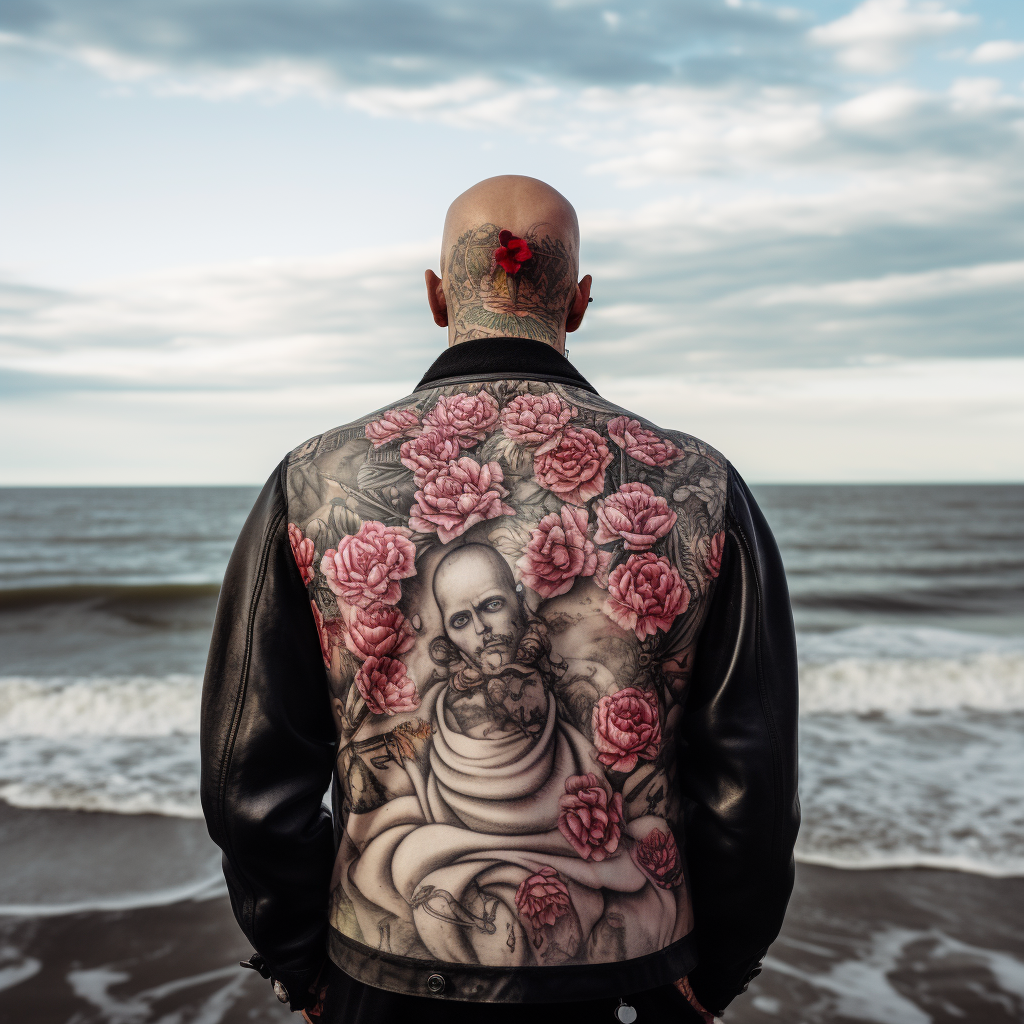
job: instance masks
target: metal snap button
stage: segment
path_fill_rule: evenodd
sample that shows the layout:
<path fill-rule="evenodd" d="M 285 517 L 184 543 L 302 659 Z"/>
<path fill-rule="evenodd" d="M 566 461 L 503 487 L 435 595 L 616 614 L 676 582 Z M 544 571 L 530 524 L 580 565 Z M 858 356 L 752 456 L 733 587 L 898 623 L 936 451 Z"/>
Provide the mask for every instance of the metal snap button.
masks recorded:
<path fill-rule="evenodd" d="M 426 984 L 429 991 L 434 994 L 439 994 L 443 992 L 445 988 L 445 979 L 440 974 L 432 974 L 427 979 Z"/>
<path fill-rule="evenodd" d="M 622 1024 L 634 1024 L 638 1016 L 636 1009 L 630 1005 L 625 1003 L 625 1001 L 620 999 L 618 1006 L 614 1009 L 613 1013 L 616 1020 Z"/>

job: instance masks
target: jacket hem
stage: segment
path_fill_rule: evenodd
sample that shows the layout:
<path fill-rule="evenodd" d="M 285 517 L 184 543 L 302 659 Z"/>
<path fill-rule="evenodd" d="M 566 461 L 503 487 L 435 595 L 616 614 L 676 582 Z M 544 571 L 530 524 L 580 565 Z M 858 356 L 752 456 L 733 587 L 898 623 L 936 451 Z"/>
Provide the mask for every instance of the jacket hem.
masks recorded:
<path fill-rule="evenodd" d="M 328 949 L 331 960 L 350 977 L 369 986 L 397 993 L 446 1000 L 488 1003 L 546 1003 L 590 1000 L 607 996 L 623 996 L 669 984 L 688 974 L 696 966 L 697 958 L 689 935 L 654 953 L 624 961 L 594 964 L 500 968 L 409 958 L 376 950 L 354 941 L 332 927 L 329 934 Z"/>

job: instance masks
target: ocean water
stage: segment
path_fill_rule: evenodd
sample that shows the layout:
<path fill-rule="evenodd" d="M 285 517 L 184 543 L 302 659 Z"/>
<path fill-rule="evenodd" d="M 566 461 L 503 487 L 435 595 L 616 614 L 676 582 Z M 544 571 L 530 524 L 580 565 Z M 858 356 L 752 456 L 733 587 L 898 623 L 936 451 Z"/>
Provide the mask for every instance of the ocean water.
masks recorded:
<path fill-rule="evenodd" d="M 933 866 L 991 875 L 1024 875 L 1024 486 L 778 486 L 754 488 L 782 549 L 793 597 L 801 664 L 801 791 L 805 818 L 797 853 L 803 861 L 844 867 Z M 198 708 L 202 673 L 219 582 L 233 543 L 257 492 L 255 488 L 0 489 L 0 801 L 23 812 L 54 817 L 71 810 L 198 820 Z M 159 893 L 206 886 L 216 865 L 204 847 L 190 868 L 156 866 L 143 887 Z"/>

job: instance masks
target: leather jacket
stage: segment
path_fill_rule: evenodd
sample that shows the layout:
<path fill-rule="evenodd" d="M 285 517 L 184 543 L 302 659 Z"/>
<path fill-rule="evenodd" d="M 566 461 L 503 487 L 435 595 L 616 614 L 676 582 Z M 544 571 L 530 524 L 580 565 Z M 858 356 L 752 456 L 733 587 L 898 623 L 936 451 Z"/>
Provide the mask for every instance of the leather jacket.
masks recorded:
<path fill-rule="evenodd" d="M 491 339 L 462 343 L 441 354 L 410 397 L 307 441 L 283 460 L 264 487 L 239 537 L 224 578 L 204 684 L 202 718 L 202 802 L 211 837 L 221 848 L 232 908 L 262 967 L 288 992 L 293 1009 L 306 1005 L 326 954 L 349 976 L 375 989 L 459 1002 L 560 1002 L 653 989 L 687 975 L 699 1001 L 717 1014 L 746 986 L 780 929 L 793 883 L 793 849 L 799 822 L 796 746 L 797 678 L 794 629 L 783 567 L 773 537 L 746 485 L 725 458 L 694 437 L 661 428 L 604 400 L 563 355 L 537 341 Z"/>

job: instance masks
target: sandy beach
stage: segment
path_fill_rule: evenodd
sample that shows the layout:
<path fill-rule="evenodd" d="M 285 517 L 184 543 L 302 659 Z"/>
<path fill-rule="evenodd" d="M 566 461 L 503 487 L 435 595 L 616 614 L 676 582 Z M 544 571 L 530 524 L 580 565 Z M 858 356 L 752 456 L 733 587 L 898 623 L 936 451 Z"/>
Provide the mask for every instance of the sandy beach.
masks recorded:
<path fill-rule="evenodd" d="M 1008 1024 L 1024 1020 L 1024 923 L 1017 908 L 1024 905 L 1024 878 L 998 879 L 953 872 L 915 869 L 856 871 L 801 865 L 786 925 L 760 976 L 729 1010 L 726 1019 L 737 1024 L 783 1021 L 792 1024 L 867 1022 L 875 1024 Z M 156 1021 L 179 1024 L 238 1024 L 289 1019 L 264 980 L 236 965 L 252 952 L 234 922 L 227 899 L 221 894 L 155 906 L 0 918 L 0 984 L 4 989 L 4 1019 L 52 1024 L 145 1024 Z M 162 839 L 158 819 L 141 820 L 135 853 Z M 179 845 L 200 843 L 200 822 L 177 822 Z M 103 833 L 104 816 L 79 815 L 85 829 Z M 25 868 L 22 881 L 30 886 L 33 873 Z M 14 831 L 7 811 L 4 836 Z"/>

